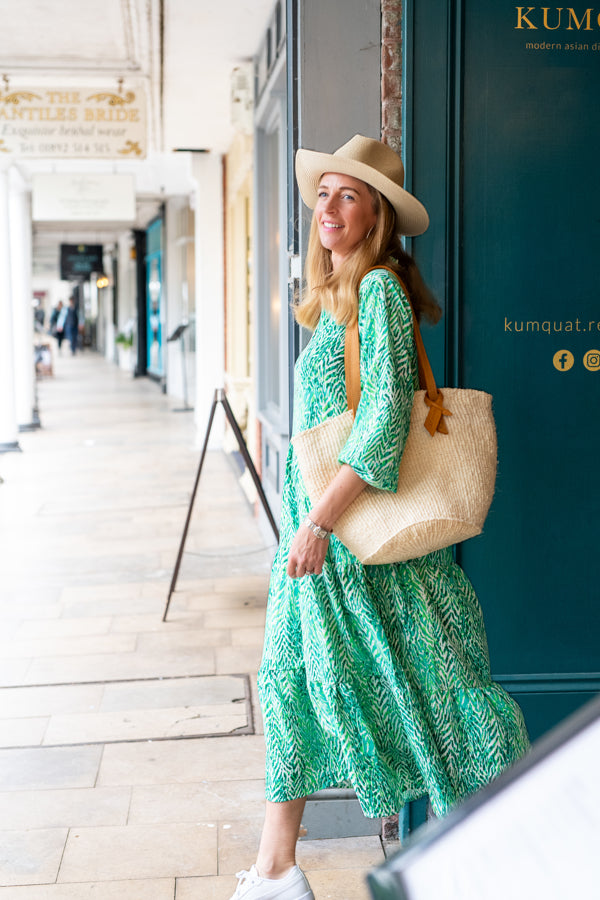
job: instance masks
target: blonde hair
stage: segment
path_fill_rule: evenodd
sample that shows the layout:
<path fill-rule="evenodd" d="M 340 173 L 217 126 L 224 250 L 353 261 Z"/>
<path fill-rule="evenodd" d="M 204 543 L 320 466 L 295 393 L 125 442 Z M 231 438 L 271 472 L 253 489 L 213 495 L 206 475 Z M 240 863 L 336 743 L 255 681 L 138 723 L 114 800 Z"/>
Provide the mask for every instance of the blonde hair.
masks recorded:
<path fill-rule="evenodd" d="M 434 324 L 441 316 L 441 310 L 431 291 L 427 288 L 413 259 L 404 249 L 396 230 L 396 215 L 391 205 L 382 194 L 367 184 L 377 216 L 376 224 L 334 273 L 331 260 L 331 252 L 323 247 L 319 239 L 317 219 L 313 212 L 305 268 L 305 283 L 304 298 L 294 306 L 295 319 L 302 325 L 312 330 L 316 327 L 323 309 L 327 310 L 338 324 L 351 325 L 358 317 L 358 292 L 361 280 L 368 270 L 379 265 L 388 266 L 396 272 L 405 286 L 418 319 L 424 316 Z"/>

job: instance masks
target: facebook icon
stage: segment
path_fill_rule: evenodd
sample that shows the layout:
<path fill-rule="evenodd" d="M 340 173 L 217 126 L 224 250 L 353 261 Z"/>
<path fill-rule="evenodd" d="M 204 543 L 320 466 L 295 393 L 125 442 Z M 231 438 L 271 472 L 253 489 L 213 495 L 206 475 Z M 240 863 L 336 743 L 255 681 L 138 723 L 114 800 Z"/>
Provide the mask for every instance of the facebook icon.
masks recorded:
<path fill-rule="evenodd" d="M 571 369 L 574 363 L 574 356 L 569 350 L 559 350 L 554 354 L 553 361 L 554 367 L 561 372 L 565 372 Z"/>

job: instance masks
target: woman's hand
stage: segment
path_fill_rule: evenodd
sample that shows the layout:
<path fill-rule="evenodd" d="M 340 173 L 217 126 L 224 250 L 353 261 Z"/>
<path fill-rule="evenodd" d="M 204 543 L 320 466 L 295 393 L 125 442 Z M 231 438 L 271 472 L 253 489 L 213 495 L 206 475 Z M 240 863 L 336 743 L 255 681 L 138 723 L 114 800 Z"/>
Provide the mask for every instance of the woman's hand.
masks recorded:
<path fill-rule="evenodd" d="M 329 539 L 318 538 L 306 525 L 301 525 L 293 540 L 288 558 L 287 575 L 293 578 L 300 578 L 308 574 L 321 574 L 323 565 L 329 545 Z"/>
<path fill-rule="evenodd" d="M 330 531 L 339 517 L 362 491 L 366 485 L 350 466 L 343 464 L 318 502 L 309 512 L 310 519 L 326 531 Z M 307 574 L 321 574 L 330 540 L 317 537 L 307 526 L 301 525 L 292 542 L 288 559 L 287 576 L 300 578 Z"/>

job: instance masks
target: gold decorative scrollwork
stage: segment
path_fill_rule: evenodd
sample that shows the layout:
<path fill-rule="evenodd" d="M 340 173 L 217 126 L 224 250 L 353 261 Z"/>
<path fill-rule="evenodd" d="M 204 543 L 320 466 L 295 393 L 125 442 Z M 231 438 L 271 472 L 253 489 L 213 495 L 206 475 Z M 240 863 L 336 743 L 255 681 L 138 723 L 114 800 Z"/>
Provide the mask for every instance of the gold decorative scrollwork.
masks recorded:
<path fill-rule="evenodd" d="M 91 95 L 86 99 L 89 101 L 94 100 L 99 103 L 107 101 L 109 106 L 120 106 L 131 103 L 135 100 L 135 93 L 129 90 L 124 96 L 113 92 L 102 92 Z"/>
<path fill-rule="evenodd" d="M 119 154 L 125 155 L 129 154 L 133 154 L 137 156 L 141 156 L 142 152 L 138 141 L 127 140 L 125 143 L 125 148 L 118 151 Z"/>
<path fill-rule="evenodd" d="M 43 99 L 40 96 L 31 92 L 23 91 L 15 91 L 2 95 L 0 92 L 0 102 L 7 104 L 19 105 L 20 102 L 25 101 L 31 101 L 35 99 L 39 100 Z"/>
<path fill-rule="evenodd" d="M 0 152 L 10 153 L 11 152 L 8 147 L 3 146 L 4 144 L 4 139 L 0 139 Z"/>

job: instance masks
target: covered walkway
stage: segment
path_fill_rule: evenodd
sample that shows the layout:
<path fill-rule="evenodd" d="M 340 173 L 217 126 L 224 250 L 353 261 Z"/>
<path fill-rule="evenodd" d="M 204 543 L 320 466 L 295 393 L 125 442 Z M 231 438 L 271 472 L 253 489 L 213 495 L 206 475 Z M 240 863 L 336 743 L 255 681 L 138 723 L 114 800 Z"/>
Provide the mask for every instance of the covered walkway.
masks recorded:
<path fill-rule="evenodd" d="M 0 456 L 0 621 L 0 897 L 12 900 L 226 900 L 236 884 L 233 874 L 253 861 L 262 819 L 264 750 L 254 681 L 260 655 L 269 566 L 273 549 L 257 525 L 232 460 L 220 452 L 208 453 L 179 581 L 167 624 L 161 621 L 198 457 L 191 414 L 174 412 L 156 384 L 145 379 L 134 380 L 98 356 L 87 353 L 55 360 L 55 375 L 38 385 L 43 430 L 20 435 L 23 452 Z M 377 836 L 336 841 L 303 842 L 299 861 L 309 873 L 318 899 L 364 900 L 363 872 L 384 858 Z"/>

